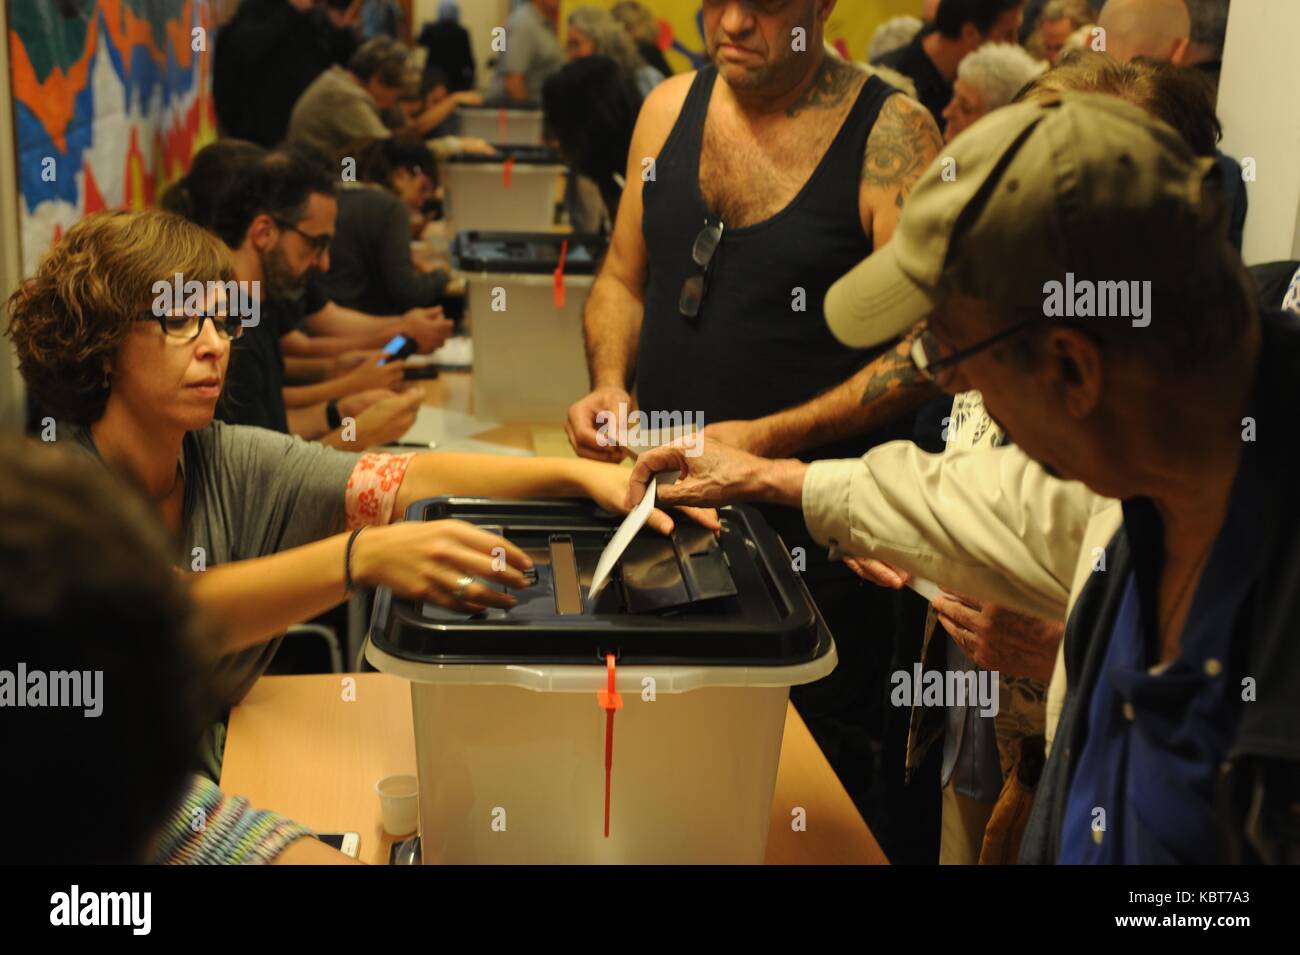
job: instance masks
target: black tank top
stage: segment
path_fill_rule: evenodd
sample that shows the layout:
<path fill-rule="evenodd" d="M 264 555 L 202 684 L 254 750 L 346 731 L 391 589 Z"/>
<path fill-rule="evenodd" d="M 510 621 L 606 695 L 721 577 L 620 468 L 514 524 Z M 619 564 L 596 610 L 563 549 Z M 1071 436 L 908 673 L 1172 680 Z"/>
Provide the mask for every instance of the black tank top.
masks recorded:
<path fill-rule="evenodd" d="M 898 90 L 871 75 L 822 160 L 791 204 L 771 218 L 744 228 L 726 229 L 713 260 L 702 308 L 697 319 L 685 319 L 679 312 L 680 293 L 687 278 L 700 272 L 692 258 L 692 245 L 707 220 L 716 221 L 699 190 L 699 166 L 706 115 L 717 73 L 711 64 L 699 71 L 676 123 L 656 161 L 655 179 L 644 184 L 643 232 L 649 257 L 645 308 L 636 362 L 636 389 L 640 409 L 703 413 L 705 424 L 735 419 L 754 419 L 798 405 L 847 380 L 880 352 L 847 349 L 834 338 L 824 321 L 823 302 L 830 285 L 873 252 L 872 239 L 864 233 L 859 210 L 859 190 L 867 138 L 886 99 Z M 875 444 L 910 435 L 911 420 L 800 454 L 805 459 L 857 457 Z M 809 542 L 800 512 L 763 509 L 791 547 Z M 804 289 L 806 311 L 793 310 L 795 288 Z"/>
<path fill-rule="evenodd" d="M 867 138 L 885 100 L 897 90 L 870 76 L 823 159 L 791 203 L 771 218 L 744 228 L 726 228 L 713 260 L 701 312 L 696 319 L 683 318 L 678 309 L 683 282 L 700 271 L 692 259 L 692 245 L 707 220 L 716 221 L 699 190 L 699 166 L 706 115 L 717 72 L 711 64 L 699 71 L 676 123 L 656 161 L 655 179 L 644 184 L 643 232 L 649 256 L 645 309 L 636 362 L 636 390 L 642 410 L 703 412 L 705 424 L 734 419 L 754 419 L 798 405 L 851 377 L 877 353 L 846 348 L 833 337 L 824 320 L 823 301 L 831 285 L 873 251 L 872 239 L 864 234 L 859 211 L 859 188 Z M 857 456 L 880 438 L 865 434 L 855 440 L 805 452 L 806 459 Z M 806 311 L 794 311 L 794 289 L 803 289 Z"/>

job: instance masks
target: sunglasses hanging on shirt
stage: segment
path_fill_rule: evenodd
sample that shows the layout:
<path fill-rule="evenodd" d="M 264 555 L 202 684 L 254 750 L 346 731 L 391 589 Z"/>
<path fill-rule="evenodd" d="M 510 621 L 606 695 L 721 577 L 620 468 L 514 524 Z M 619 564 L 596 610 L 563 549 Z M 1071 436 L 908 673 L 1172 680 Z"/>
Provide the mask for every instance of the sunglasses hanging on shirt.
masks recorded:
<path fill-rule="evenodd" d="M 682 316 L 689 319 L 698 319 L 707 290 L 707 283 L 711 266 L 724 233 L 724 225 L 720 220 L 715 222 L 706 219 L 704 227 L 696 237 L 692 249 L 692 259 L 700 272 L 687 278 L 683 286 L 679 300 L 679 310 Z"/>

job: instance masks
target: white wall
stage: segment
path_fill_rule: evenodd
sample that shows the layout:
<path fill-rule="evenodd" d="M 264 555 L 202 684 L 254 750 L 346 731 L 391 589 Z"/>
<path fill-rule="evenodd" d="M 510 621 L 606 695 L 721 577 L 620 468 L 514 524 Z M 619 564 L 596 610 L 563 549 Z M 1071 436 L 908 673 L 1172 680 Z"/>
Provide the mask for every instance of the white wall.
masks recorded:
<path fill-rule="evenodd" d="M 492 54 L 489 47 L 492 29 L 497 26 L 504 26 L 509 7 L 508 0 L 460 0 L 461 15 L 460 22 L 469 32 L 477 66 L 477 78 L 480 89 L 486 88 L 490 75 L 486 64 Z M 438 0 L 413 0 L 413 35 L 417 37 L 424 23 L 437 19 Z"/>
<path fill-rule="evenodd" d="M 1235 0 L 1231 5 L 1217 110 L 1225 131 L 1221 150 L 1238 159 L 1255 159 L 1257 181 L 1247 183 L 1249 206 L 1243 242 L 1243 257 L 1247 264 L 1300 258 L 1300 58 L 1296 51 L 1296 38 L 1300 36 L 1300 3 L 1295 0 Z"/>

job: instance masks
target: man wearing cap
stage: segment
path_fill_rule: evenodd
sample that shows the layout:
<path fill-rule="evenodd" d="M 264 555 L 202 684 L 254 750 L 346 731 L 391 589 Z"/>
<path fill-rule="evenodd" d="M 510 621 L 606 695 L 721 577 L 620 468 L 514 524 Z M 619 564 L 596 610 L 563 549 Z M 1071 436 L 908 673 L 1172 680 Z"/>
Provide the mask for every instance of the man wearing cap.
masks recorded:
<path fill-rule="evenodd" d="M 706 0 L 701 9 L 710 65 L 669 79 L 651 92 L 637 120 L 612 245 L 585 306 L 584 327 L 593 392 L 571 406 L 566 427 L 572 446 L 582 456 L 618 460 L 623 453 L 600 422 L 627 420 L 626 409 L 702 416 L 712 434 L 759 453 L 816 457 L 853 455 L 904 430 L 870 433 L 913 409 L 933 392 L 917 385 L 907 353 L 885 349 L 879 360 L 835 342 L 820 314 L 826 291 L 835 280 L 890 239 L 908 191 L 942 145 L 938 129 L 923 107 L 824 50 L 824 30 L 836 0 Z M 796 515 L 770 515 L 840 645 L 841 665 L 825 682 L 796 690 L 793 698 L 851 794 L 861 801 L 870 780 L 893 617 L 892 596 L 869 589 L 812 542 Z"/>
<path fill-rule="evenodd" d="M 292 142 L 304 142 L 334 157 L 355 140 L 386 137 L 393 133 L 382 117 L 385 113 L 396 109 L 405 91 L 419 90 L 420 74 L 411 64 L 409 50 L 403 45 L 384 36 L 365 42 L 351 57 L 346 68 L 334 66 L 319 75 L 307 88 L 295 104 L 290 117 L 287 139 Z M 424 135 L 440 125 L 460 105 L 476 105 L 483 101 L 479 93 L 468 91 L 452 94 L 412 119 L 406 129 Z"/>
<path fill-rule="evenodd" d="M 827 318 L 839 338 L 864 346 L 925 321 L 912 354 L 918 366 L 948 392 L 975 389 L 1018 447 L 933 457 L 898 443 L 878 448 L 856 461 L 763 461 L 715 444 L 696 457 L 665 447 L 639 459 L 631 497 L 653 472 L 680 468 L 685 479 L 660 491 L 662 503 L 777 502 L 800 507 L 814 537 L 835 549 L 882 558 L 906 571 L 1037 615 L 1059 614 L 1074 589 L 1063 646 L 1070 687 L 1022 846 L 1022 862 L 1170 863 L 1297 860 L 1296 788 L 1300 775 L 1300 537 L 1300 511 L 1289 477 L 1285 413 L 1299 398 L 1300 326 L 1292 317 L 1260 310 L 1239 258 L 1226 240 L 1226 212 L 1208 160 L 1195 158 L 1173 129 L 1114 97 L 1068 93 L 994 113 L 950 145 L 956 177 L 936 163 L 916 186 L 892 243 L 840 282 L 828 297 Z M 1098 540 L 1109 498 L 1121 501 L 1122 525 L 1103 545 Z M 1082 482 L 1095 501 L 1083 509 L 1071 482 Z"/>

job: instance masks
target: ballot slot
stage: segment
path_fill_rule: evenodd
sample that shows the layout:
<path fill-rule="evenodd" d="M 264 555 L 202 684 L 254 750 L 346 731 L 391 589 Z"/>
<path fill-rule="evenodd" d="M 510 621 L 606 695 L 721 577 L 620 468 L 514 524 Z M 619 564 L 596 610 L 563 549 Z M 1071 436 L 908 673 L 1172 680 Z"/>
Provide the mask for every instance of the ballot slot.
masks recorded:
<path fill-rule="evenodd" d="M 614 584 L 598 597 L 595 607 L 585 607 L 588 614 L 666 614 L 699 607 L 721 598 L 734 597 L 738 592 L 725 551 L 708 528 L 681 521 L 670 537 L 647 528 L 635 537 L 614 570 Z M 518 603 L 509 610 L 490 609 L 478 616 L 490 619 L 533 619 L 555 615 L 566 616 L 581 614 L 600 555 L 613 533 L 580 526 L 539 528 L 526 526 L 483 524 L 481 529 L 506 539 L 524 551 L 533 563 L 526 588 L 492 585 L 513 595 Z M 443 618 L 456 613 L 426 604 L 426 617 Z"/>
<path fill-rule="evenodd" d="M 650 614 L 670 612 L 738 594 L 725 552 L 708 528 L 682 521 L 670 537 L 648 529 L 636 536 L 614 570 L 614 582 L 586 612 L 597 614 Z M 519 602 L 509 611 L 488 611 L 492 617 L 534 617 L 553 613 L 568 617 L 587 595 L 599 556 L 613 533 L 579 526 L 542 529 L 527 526 L 483 525 L 484 530 L 511 541 L 528 555 L 535 565 L 526 588 L 506 588 Z"/>
<path fill-rule="evenodd" d="M 583 614 L 583 592 L 579 574 L 573 538 L 568 535 L 551 535 L 548 541 L 553 577 L 553 588 L 556 613 L 562 616 Z"/>

